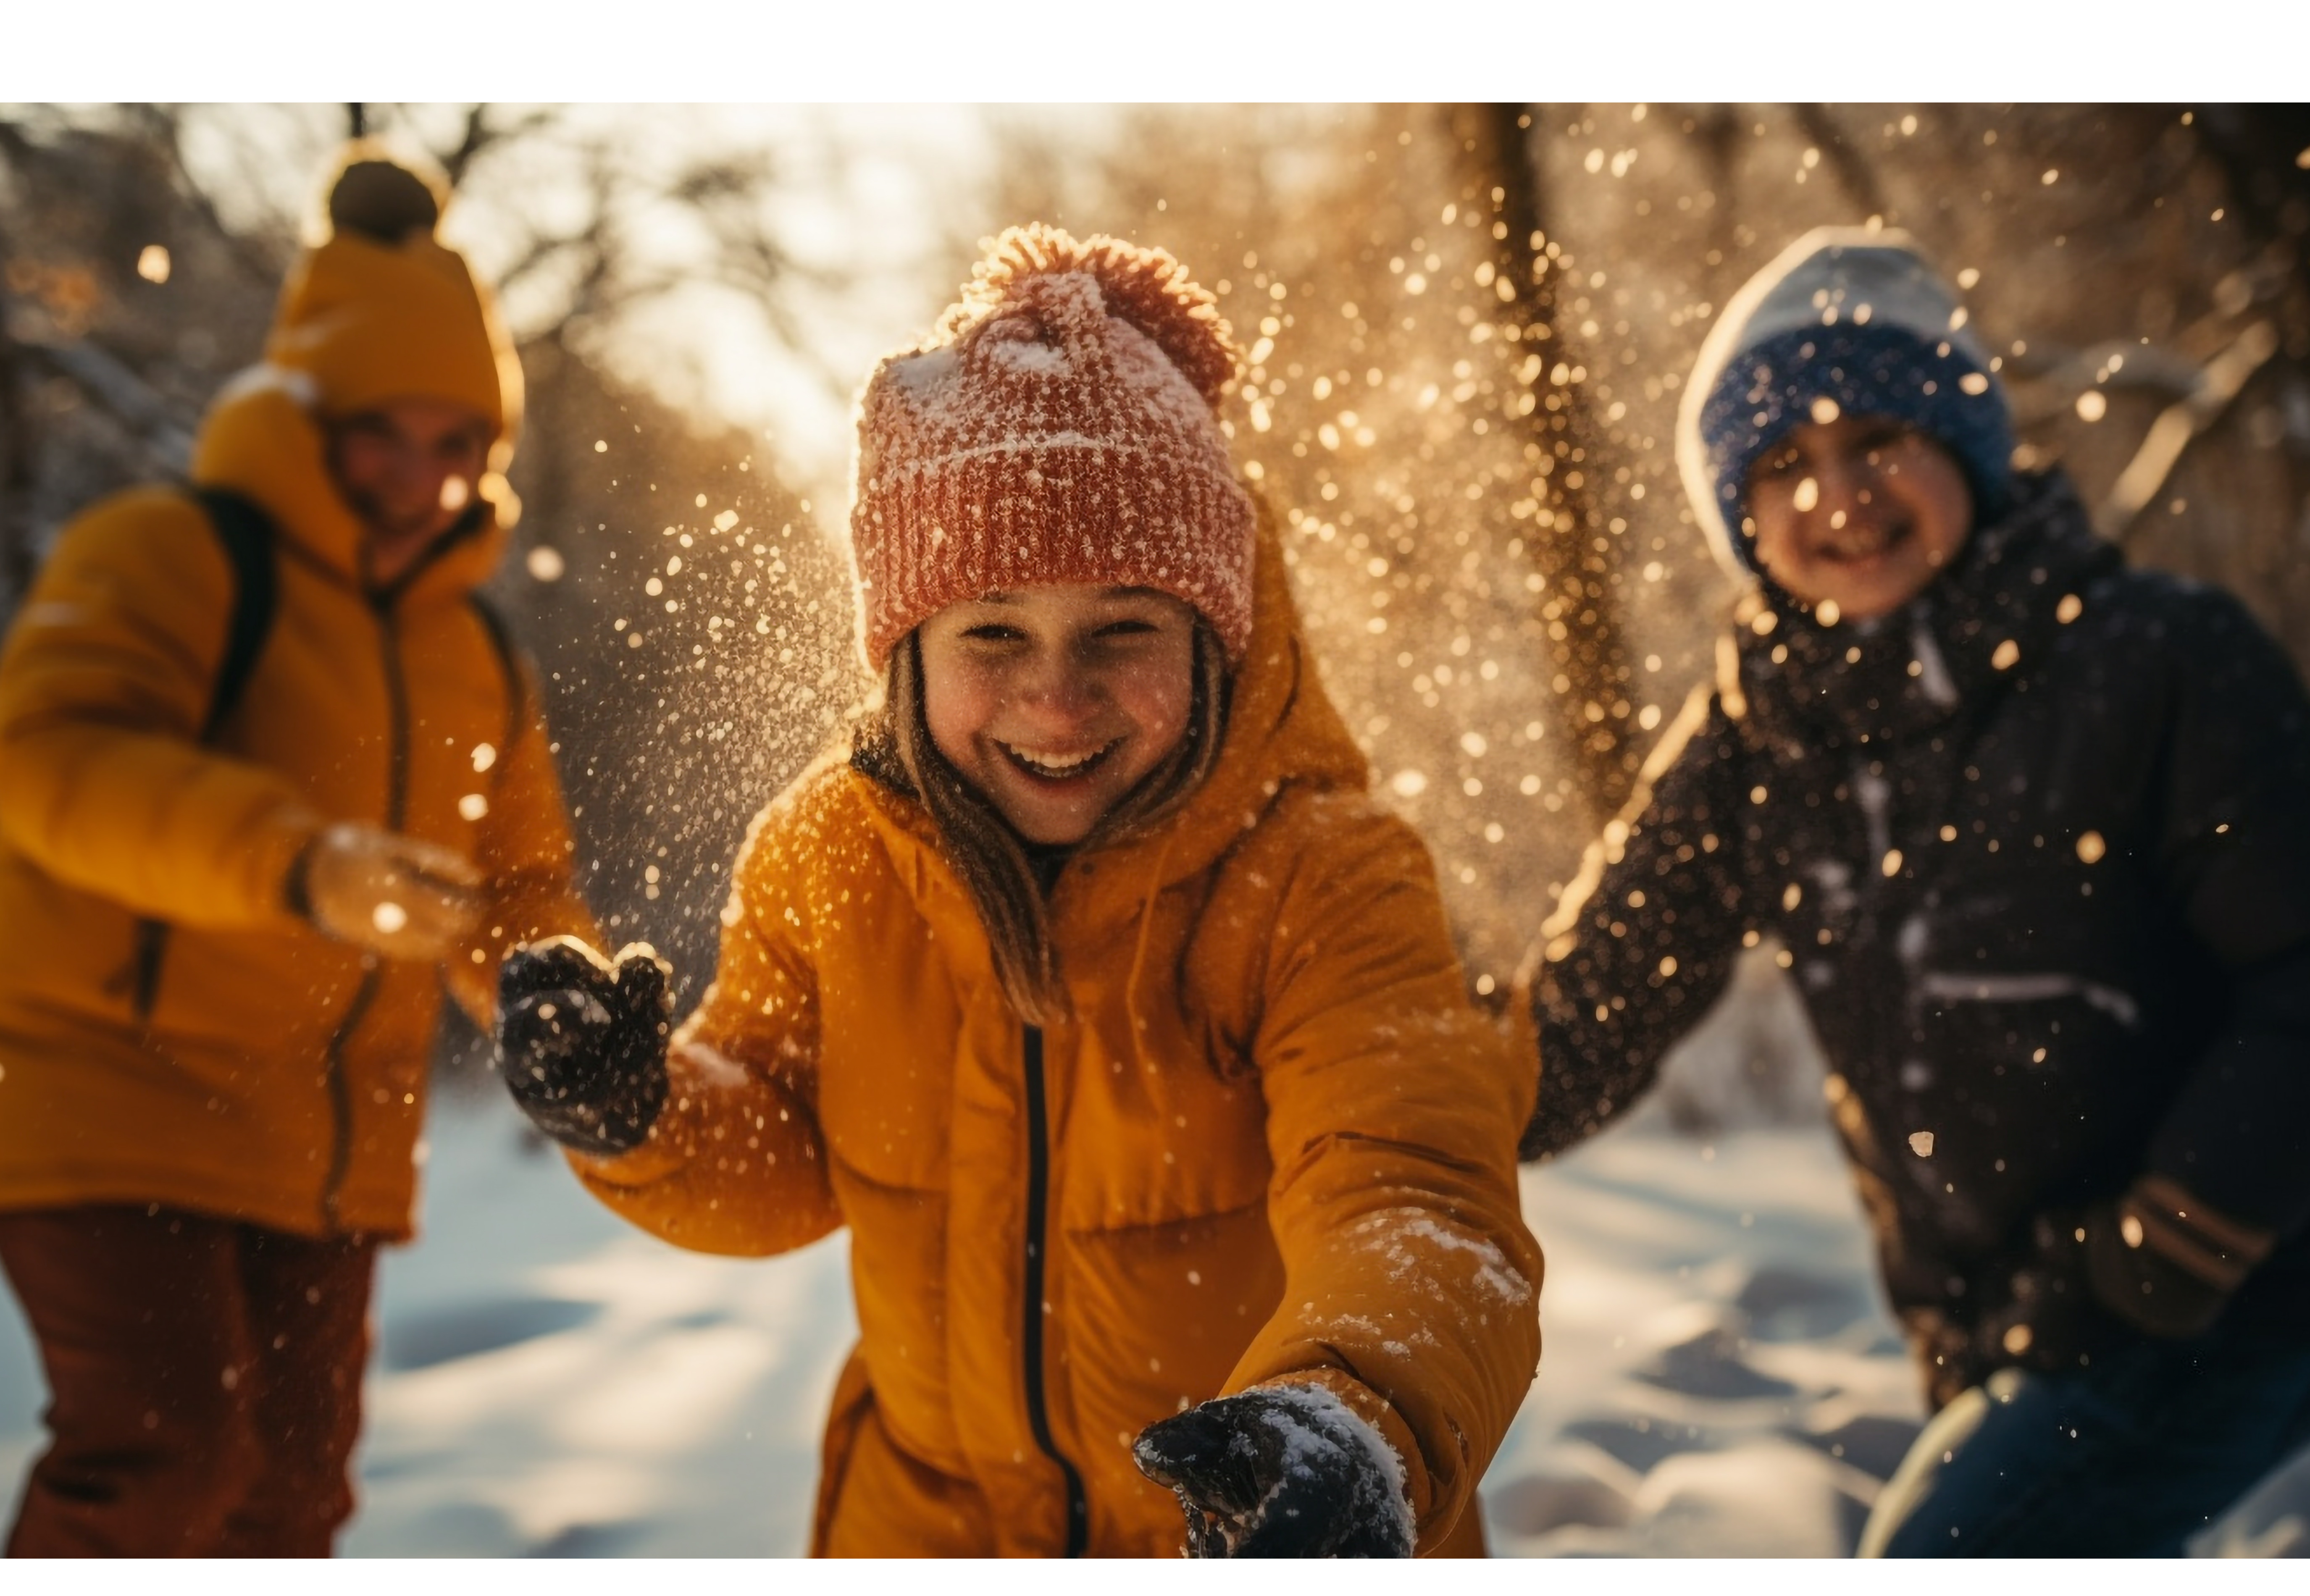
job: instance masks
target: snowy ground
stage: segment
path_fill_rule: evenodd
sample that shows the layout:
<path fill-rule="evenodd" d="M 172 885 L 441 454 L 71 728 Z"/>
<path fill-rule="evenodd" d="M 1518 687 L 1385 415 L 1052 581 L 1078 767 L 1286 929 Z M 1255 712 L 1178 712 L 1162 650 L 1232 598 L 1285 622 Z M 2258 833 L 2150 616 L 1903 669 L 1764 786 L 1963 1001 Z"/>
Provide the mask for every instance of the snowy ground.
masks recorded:
<path fill-rule="evenodd" d="M 442 1100 L 432 1132 L 424 1240 L 385 1262 L 361 1464 L 362 1505 L 343 1544 L 350 1556 L 792 1556 L 804 1547 L 819 1424 L 854 1325 L 839 1237 L 786 1259 L 737 1262 L 682 1253 L 628 1229 L 589 1200 L 496 1096 Z M 1851 1185 L 1822 1123 L 1753 1125 L 1705 1140 L 1672 1132 L 1658 1106 L 1554 1165 L 1524 1174 L 1525 1212 L 1548 1251 L 1542 1372 L 1483 1488 L 1495 1555 L 1842 1555 L 1919 1422 L 1916 1383 L 1880 1297 Z M 10 1501 L 35 1445 L 38 1377 L 12 1301 L 0 1314 L 0 1489 Z M 2282 1498 L 2231 1533 L 2234 1547 L 2279 1550 L 2305 1538 Z"/>
<path fill-rule="evenodd" d="M 685 1254 L 630 1230 L 583 1195 L 559 1162 L 525 1138 L 511 1109 L 488 1097 L 443 1102 L 432 1133 L 424 1240 L 385 1262 L 362 1462 L 362 1508 L 343 1543 L 348 1555 L 790 1555 L 803 1548 L 820 1421 L 854 1325 L 839 1237 L 790 1258 L 739 1262 Z M 1864 1244 L 1836 1155 L 1820 1131 L 1754 1130 L 1709 1145 L 1639 1125 L 1526 1177 L 1526 1210 L 1549 1252 L 1543 1373 L 1485 1488 L 1496 1551 L 1835 1554 L 1847 1548 L 1876 1479 L 1889 1470 L 1914 1423 L 1914 1383 L 1871 1291 Z M 37 1377 L 13 1310 L 0 1323 L 0 1473 L 10 1496 L 33 1447 Z"/>
<path fill-rule="evenodd" d="M 1870 1505 L 1922 1421 L 1915 1375 L 1874 1284 L 1868 1248 L 1846 1175 L 1824 1126 L 1746 1129 L 1705 1143 L 1642 1123 L 1616 1131 L 1524 1180 L 1525 1213 L 1548 1255 L 1541 1374 L 1483 1488 L 1495 1554 L 1569 1554 L 1836 1556 L 1849 1552 Z"/>

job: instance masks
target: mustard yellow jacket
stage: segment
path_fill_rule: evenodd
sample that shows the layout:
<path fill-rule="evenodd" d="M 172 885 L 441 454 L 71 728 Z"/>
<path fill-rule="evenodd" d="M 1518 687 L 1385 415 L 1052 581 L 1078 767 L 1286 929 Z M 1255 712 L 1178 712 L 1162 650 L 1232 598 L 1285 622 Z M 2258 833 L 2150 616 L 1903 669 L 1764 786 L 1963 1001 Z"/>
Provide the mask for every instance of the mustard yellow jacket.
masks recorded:
<path fill-rule="evenodd" d="M 648 1142 L 617 1159 L 572 1161 L 600 1198 L 638 1225 L 695 1250 L 769 1254 L 848 1227 L 861 1341 L 838 1386 L 826 1443 L 814 1549 L 829 1554 L 1061 1554 L 1075 1512 L 1090 1553 L 1174 1556 L 1184 1540 L 1177 1505 L 1135 1471 L 1129 1445 L 1142 1426 L 1210 1397 L 1280 1380 L 1324 1383 L 1378 1427 L 1405 1462 L 1423 1550 L 1480 1544 L 1472 1492 L 1533 1375 L 1541 1257 L 1519 1217 L 1514 1142 L 1532 1103 L 1533 1072 L 1469 1006 L 1422 844 L 1366 798 L 1367 768 L 1309 668 L 1272 543 L 1263 544 L 1257 620 L 1216 772 L 1154 835 L 1070 861 L 1052 894 L 1051 915 L 1076 1019 L 1029 1031 L 1004 1003 L 977 916 L 917 805 L 845 763 L 823 763 L 758 817 L 737 866 L 715 984 L 675 1038 L 673 1098 Z"/>
<path fill-rule="evenodd" d="M 329 481 L 306 376 L 264 367 L 211 409 L 196 447 L 193 479 L 254 499 L 276 527 L 277 607 L 252 674 L 213 745 L 197 741 L 224 646 L 235 579 L 221 546 L 191 499 L 173 490 L 135 490 L 100 503 L 67 527 L 14 620 L 0 659 L 0 1209 L 154 1201 L 309 1235 L 346 1229 L 407 1235 L 429 1046 L 445 975 L 476 1015 L 487 1014 L 497 958 L 519 940 L 592 924 L 569 882 L 571 843 L 534 683 L 517 690 L 470 595 L 499 559 L 503 536 L 485 514 L 447 542 L 391 597 L 372 598 L 360 579 L 360 529 Z M 446 968 L 368 958 L 310 928 L 286 906 L 282 887 L 292 859 L 320 825 L 362 820 L 452 846 L 485 870 L 494 902 L 480 939 Z M 137 1002 L 137 923 L 146 917 L 169 924 L 149 1008 Z"/>

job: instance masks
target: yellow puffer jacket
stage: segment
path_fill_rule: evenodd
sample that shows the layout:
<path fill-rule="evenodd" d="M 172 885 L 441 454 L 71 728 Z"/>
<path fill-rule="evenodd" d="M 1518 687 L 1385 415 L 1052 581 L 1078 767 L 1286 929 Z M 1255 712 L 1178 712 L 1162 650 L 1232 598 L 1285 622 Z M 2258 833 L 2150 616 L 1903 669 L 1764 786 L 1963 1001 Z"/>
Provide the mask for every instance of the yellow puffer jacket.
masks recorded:
<path fill-rule="evenodd" d="M 360 820 L 452 846 L 484 869 L 496 900 L 478 942 L 445 972 L 473 1013 L 488 1013 L 497 958 L 520 940 L 592 924 L 569 882 L 571 843 L 534 683 L 517 686 L 470 595 L 498 560 L 503 538 L 484 508 L 389 598 L 372 599 L 359 578 L 360 529 L 327 477 L 308 376 L 262 367 L 206 417 L 193 468 L 195 482 L 239 491 L 267 511 L 276 531 L 277 606 L 252 673 L 213 745 L 197 742 L 224 646 L 235 576 L 195 502 L 177 490 L 135 490 L 97 505 L 68 526 L 15 620 L 0 659 L 0 1209 L 110 1201 L 163 1202 L 302 1233 L 409 1233 L 427 1058 L 444 971 L 365 957 L 313 930 L 286 907 L 282 885 L 293 857 L 322 823 Z M 137 924 L 146 916 L 169 923 L 149 1011 L 138 1011 Z"/>
<path fill-rule="evenodd" d="M 1285 1380 L 1326 1384 L 1379 1428 L 1404 1461 L 1423 1551 L 1481 1546 L 1472 1492 L 1534 1373 L 1541 1254 L 1519 1218 L 1514 1142 L 1533 1099 L 1533 1071 L 1467 1004 L 1426 852 L 1412 831 L 1367 800 L 1367 768 L 1309 668 L 1272 541 L 1263 542 L 1256 623 L 1219 764 L 1208 784 L 1151 836 L 1069 862 L 1052 895 L 1051 915 L 1077 1018 L 1028 1031 L 1004 1003 L 977 913 L 916 805 L 846 764 L 824 763 L 758 817 L 737 868 L 716 981 L 673 1049 L 673 1097 L 647 1143 L 616 1160 L 572 1159 L 591 1190 L 634 1222 L 690 1249 L 775 1253 L 848 1226 L 862 1340 L 838 1386 L 826 1444 L 814 1550 L 837 1554 L 1061 1554 L 1075 1496 L 1091 1554 L 1175 1556 L 1184 1539 L 1175 1501 L 1136 1473 L 1129 1446 L 1142 1427 L 1211 1396 Z"/>

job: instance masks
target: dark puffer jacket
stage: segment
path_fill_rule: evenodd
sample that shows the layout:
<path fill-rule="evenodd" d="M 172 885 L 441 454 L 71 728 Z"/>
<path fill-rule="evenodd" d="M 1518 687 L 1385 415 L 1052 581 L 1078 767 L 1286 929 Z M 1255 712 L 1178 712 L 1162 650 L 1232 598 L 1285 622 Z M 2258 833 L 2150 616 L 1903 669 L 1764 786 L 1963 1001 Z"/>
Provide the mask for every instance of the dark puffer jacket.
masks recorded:
<path fill-rule="evenodd" d="M 1548 1155 L 1591 1135 L 1645 1090 L 1666 1050 L 1716 998 L 1742 945 L 1778 938 L 1829 1062 L 1832 1111 L 1876 1228 L 1889 1290 L 1943 1400 L 2002 1361 L 1967 1331 L 1992 1314 L 2039 1217 L 2115 1196 L 2142 1173 L 2161 1174 L 2281 1240 L 2228 1309 L 2231 1323 L 2298 1338 L 2310 1329 L 2310 706 L 2293 666 L 2235 599 L 2208 587 L 2123 568 L 2117 551 L 2095 538 L 2065 479 L 2023 477 L 2013 505 L 1918 602 L 1872 628 L 1825 627 L 1769 590 L 1743 603 L 1716 690 L 1698 696 L 1655 757 L 1629 820 L 1614 823 L 1546 931 L 1533 994 L 1543 1079 L 1523 1155 Z"/>

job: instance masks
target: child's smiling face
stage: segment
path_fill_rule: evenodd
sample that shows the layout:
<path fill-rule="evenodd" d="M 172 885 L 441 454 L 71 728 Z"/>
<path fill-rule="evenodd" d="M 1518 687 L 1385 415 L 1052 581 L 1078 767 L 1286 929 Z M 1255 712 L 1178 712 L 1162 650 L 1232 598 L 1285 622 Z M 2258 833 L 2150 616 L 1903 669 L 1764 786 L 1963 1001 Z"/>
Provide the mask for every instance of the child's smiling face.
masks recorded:
<path fill-rule="evenodd" d="M 387 402 L 328 423 L 328 463 L 342 494 L 364 525 L 369 577 L 388 584 L 406 572 L 456 521 L 471 499 L 485 466 L 491 438 L 491 425 L 482 417 L 452 402 L 411 397 Z"/>
<path fill-rule="evenodd" d="M 1038 845 L 1068 845 L 1082 840 L 1113 805 L 1163 761 L 1185 735 L 1193 707 L 1194 610 L 1177 598 L 1148 588 L 1065 585 L 1019 588 L 948 606 L 920 627 L 923 716 L 934 745 L 959 773 L 988 799 L 1020 837 Z"/>
<path fill-rule="evenodd" d="M 1749 475 L 1745 498 L 1757 561 L 1788 594 L 1814 607 L 1831 603 L 1845 620 L 1863 620 L 1889 613 L 1915 598 L 1959 551 L 1970 529 L 1974 505 L 1966 478 L 1953 456 L 1927 436 L 1888 418 L 1834 415 L 1802 425 L 1759 459 Z"/>

